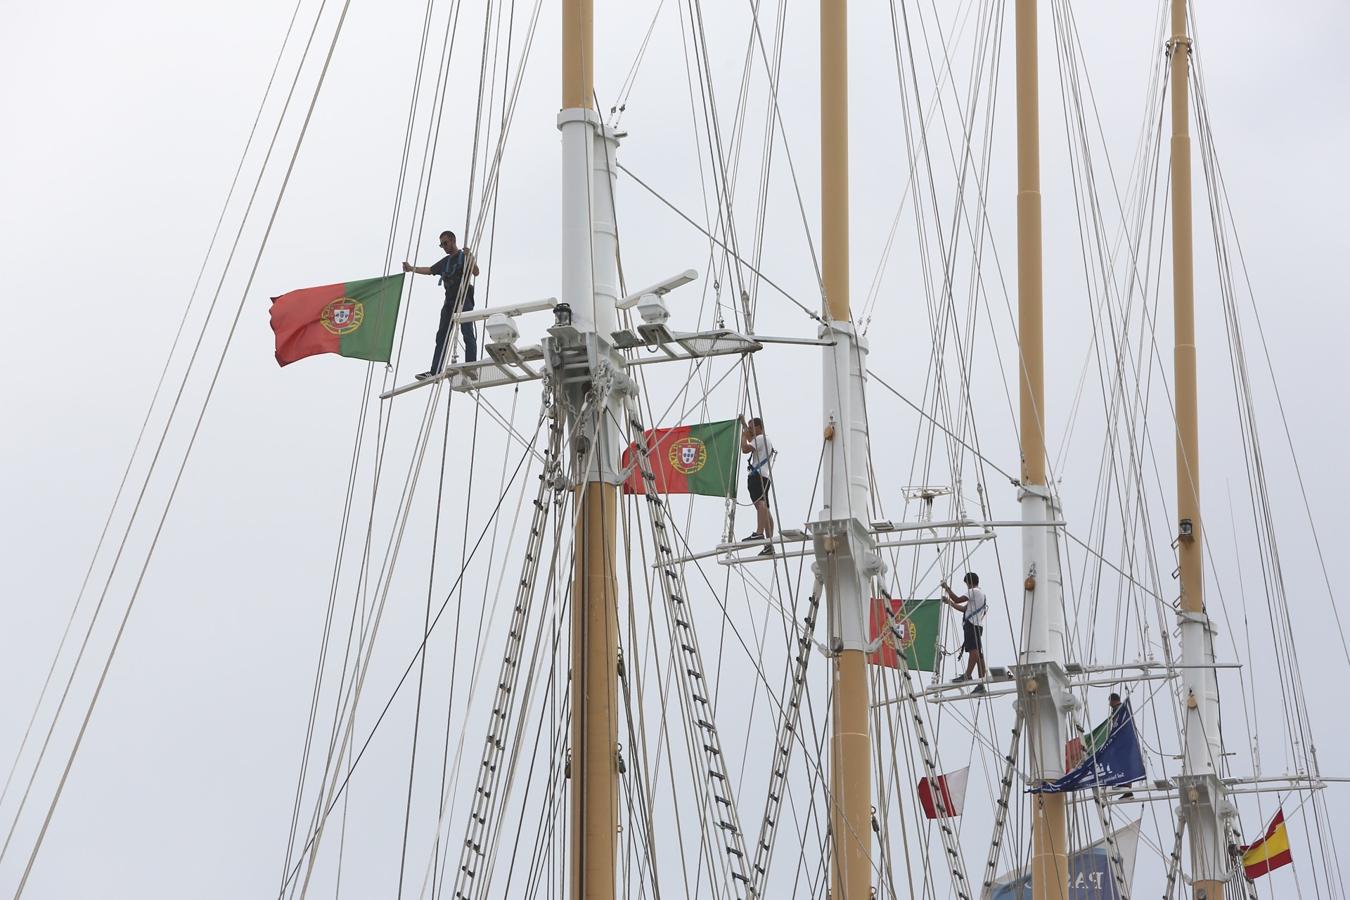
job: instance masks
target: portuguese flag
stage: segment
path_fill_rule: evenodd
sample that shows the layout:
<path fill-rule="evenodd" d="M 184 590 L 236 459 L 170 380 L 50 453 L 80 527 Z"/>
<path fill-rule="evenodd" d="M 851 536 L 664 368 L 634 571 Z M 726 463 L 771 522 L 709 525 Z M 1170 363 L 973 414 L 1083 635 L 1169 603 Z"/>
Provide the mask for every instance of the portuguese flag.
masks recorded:
<path fill-rule="evenodd" d="M 1095 752 L 1103 747 L 1110 733 L 1114 718 L 1114 713 L 1082 738 L 1074 737 L 1066 744 L 1066 769 L 1076 768 L 1086 755 Z"/>
<path fill-rule="evenodd" d="M 652 429 L 645 432 L 657 491 L 661 493 L 683 493 L 736 497 L 739 423 L 736 419 L 662 429 Z M 624 485 L 624 492 L 630 494 L 645 494 L 643 475 L 638 463 L 639 455 L 637 444 L 633 442 L 623 453 L 622 464 L 631 471 Z"/>
<path fill-rule="evenodd" d="M 869 626 L 869 639 L 875 640 L 880 636 L 884 638 L 877 650 L 868 655 L 868 663 L 900 669 L 900 652 L 904 654 L 906 667 L 913 670 L 934 671 L 936 663 L 942 602 L 938 599 L 895 600 L 884 598 L 872 598 Z"/>
<path fill-rule="evenodd" d="M 328 353 L 372 361 L 389 362 L 401 297 L 404 274 L 395 275 L 297 290 L 272 298 L 271 325 L 276 337 L 275 355 L 280 367 L 313 355 Z"/>

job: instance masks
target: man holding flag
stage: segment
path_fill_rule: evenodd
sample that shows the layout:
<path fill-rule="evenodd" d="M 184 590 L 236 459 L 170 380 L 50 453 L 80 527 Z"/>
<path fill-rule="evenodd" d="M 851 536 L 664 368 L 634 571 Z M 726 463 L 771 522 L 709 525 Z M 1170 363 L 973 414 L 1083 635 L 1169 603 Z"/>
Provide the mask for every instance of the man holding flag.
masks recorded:
<path fill-rule="evenodd" d="M 402 262 L 402 269 L 406 273 L 438 276 L 445 292 L 445 298 L 439 320 L 432 363 L 429 370 L 417 376 L 420 380 L 440 373 L 450 324 L 454 315 L 474 309 L 474 288 L 472 283 L 463 284 L 466 268 L 471 276 L 479 276 L 479 268 L 469 248 L 458 248 L 455 233 L 447 230 L 440 233 L 439 246 L 447 255 L 430 267 L 415 266 L 406 261 Z M 467 322 L 460 324 L 464 342 L 465 362 L 475 362 L 477 357 L 476 334 L 472 323 Z M 462 305 L 459 297 L 463 294 Z"/>
<path fill-rule="evenodd" d="M 983 623 L 987 612 L 987 600 L 983 591 L 979 587 L 979 576 L 973 572 L 968 572 L 962 577 L 968 593 L 957 596 L 945 581 L 940 584 L 944 594 L 943 601 L 962 614 L 963 640 L 962 648 L 969 656 L 965 673 L 953 679 L 953 683 L 969 682 L 977 668 L 981 681 L 988 676 L 982 650 Z M 986 690 L 983 684 L 978 684 L 971 693 L 983 694 Z"/>
<path fill-rule="evenodd" d="M 740 442 L 741 453 L 748 454 L 747 487 L 756 512 L 757 524 L 756 531 L 747 537 L 747 541 L 768 540 L 773 537 L 773 521 L 769 506 L 768 495 L 771 483 L 771 459 L 775 452 L 764 432 L 763 418 L 755 417 L 742 427 Z M 764 556 L 774 556 L 773 544 L 767 544 L 759 555 Z"/>

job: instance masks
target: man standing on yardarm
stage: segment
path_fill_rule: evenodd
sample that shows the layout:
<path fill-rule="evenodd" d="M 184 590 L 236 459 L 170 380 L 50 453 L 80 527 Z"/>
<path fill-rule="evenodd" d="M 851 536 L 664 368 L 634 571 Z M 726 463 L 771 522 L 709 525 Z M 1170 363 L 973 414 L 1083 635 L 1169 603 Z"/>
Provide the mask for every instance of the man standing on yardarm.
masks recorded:
<path fill-rule="evenodd" d="M 979 586 L 979 576 L 973 572 L 968 572 L 962 577 L 968 593 L 957 596 L 945 581 L 940 584 L 944 593 L 943 602 L 962 613 L 963 633 L 963 649 L 969 656 L 965 673 L 953 679 L 953 683 L 969 682 L 978 666 L 980 680 L 987 678 L 987 669 L 984 660 L 982 642 L 983 624 L 987 611 L 987 600 L 983 591 Z M 971 693 L 985 694 L 985 686 L 979 683 Z"/>
<path fill-rule="evenodd" d="M 455 233 L 447 230 L 440 233 L 439 246 L 447 255 L 430 267 L 413 266 L 405 260 L 402 264 L 403 271 L 417 274 L 438 276 L 445 291 L 445 299 L 440 315 L 432 363 L 429 370 L 417 376 L 419 380 L 440 374 L 451 320 L 459 312 L 466 312 L 474 309 L 474 287 L 472 283 L 464 283 L 465 269 L 472 276 L 479 276 L 479 268 L 471 252 L 457 246 Z M 465 362 L 475 362 L 477 357 L 476 335 L 473 322 L 461 323 Z M 463 296 L 462 307 L 455 309 L 460 301 L 461 285 Z"/>

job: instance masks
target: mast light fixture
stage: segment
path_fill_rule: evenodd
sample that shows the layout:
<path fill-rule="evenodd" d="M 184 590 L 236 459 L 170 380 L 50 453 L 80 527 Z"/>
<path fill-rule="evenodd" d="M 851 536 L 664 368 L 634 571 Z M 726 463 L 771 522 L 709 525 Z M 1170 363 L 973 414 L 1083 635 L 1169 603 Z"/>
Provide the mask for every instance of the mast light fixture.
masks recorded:
<path fill-rule="evenodd" d="M 648 295 L 654 295 L 659 298 L 677 288 L 694 281 L 698 278 L 697 270 L 687 269 L 674 276 L 638 291 L 627 295 L 616 304 L 619 309 L 629 309 L 637 305 Z"/>
<path fill-rule="evenodd" d="M 489 317 L 486 324 L 488 335 L 492 342 L 500 344 L 513 344 L 519 337 L 519 331 L 511 317 L 498 311 Z"/>
<path fill-rule="evenodd" d="M 508 317 L 514 317 L 533 312 L 551 310 L 559 305 L 556 298 L 550 297 L 541 300 L 505 306 L 462 312 L 455 318 L 459 323 L 481 321 L 499 314 Z"/>

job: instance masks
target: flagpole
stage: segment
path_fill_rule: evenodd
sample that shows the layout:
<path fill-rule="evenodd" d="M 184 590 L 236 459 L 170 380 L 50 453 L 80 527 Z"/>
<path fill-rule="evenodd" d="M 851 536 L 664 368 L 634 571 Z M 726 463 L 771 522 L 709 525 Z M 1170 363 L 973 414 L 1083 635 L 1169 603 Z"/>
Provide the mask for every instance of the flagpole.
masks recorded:
<path fill-rule="evenodd" d="M 1043 334 L 1043 276 L 1040 179 L 1037 17 L 1037 0 L 1017 0 L 1015 21 L 1016 61 L 1017 181 L 1020 435 L 1022 460 L 1019 496 L 1023 524 L 1023 616 L 1018 676 L 1019 703 L 1026 717 L 1029 776 L 1034 785 L 1052 781 L 1064 775 L 1065 712 L 1071 702 L 1064 666 L 1066 648 L 1057 531 L 1050 523 L 1058 518 L 1048 484 L 1046 463 Z M 1066 799 L 1063 793 L 1039 793 L 1032 795 L 1032 900 L 1063 900 L 1068 890 Z"/>
<path fill-rule="evenodd" d="M 617 670 L 618 644 L 615 561 L 619 439 L 613 423 L 623 421 L 612 397 L 582 419 L 583 397 L 569 397 L 571 459 L 593 459 L 574 494 L 577 507 L 571 653 L 570 834 L 571 838 L 570 895 L 575 900 L 614 900 L 616 888 L 619 798 Z M 593 0 L 562 0 L 562 109 L 557 118 L 562 141 L 561 301 L 570 308 L 577 350 L 593 365 L 623 366 L 605 343 L 617 326 L 618 276 L 614 216 L 615 134 L 602 124 L 593 103 Z M 597 372 L 592 368 L 588 384 L 593 392 Z"/>
<path fill-rule="evenodd" d="M 1213 645 L 1216 629 L 1205 612 L 1202 547 L 1194 295 L 1191 158 L 1189 126 L 1189 70 L 1192 44 L 1187 32 L 1186 0 L 1171 0 L 1171 37 L 1169 41 L 1171 96 L 1171 168 L 1177 495 L 1178 501 L 1179 618 L 1185 690 L 1183 774 L 1179 780 L 1181 813 L 1188 832 L 1195 900 L 1221 900 L 1230 869 L 1226 846 L 1227 821 L 1231 808 L 1220 770 L 1223 748 L 1219 724 L 1219 702 Z"/>

